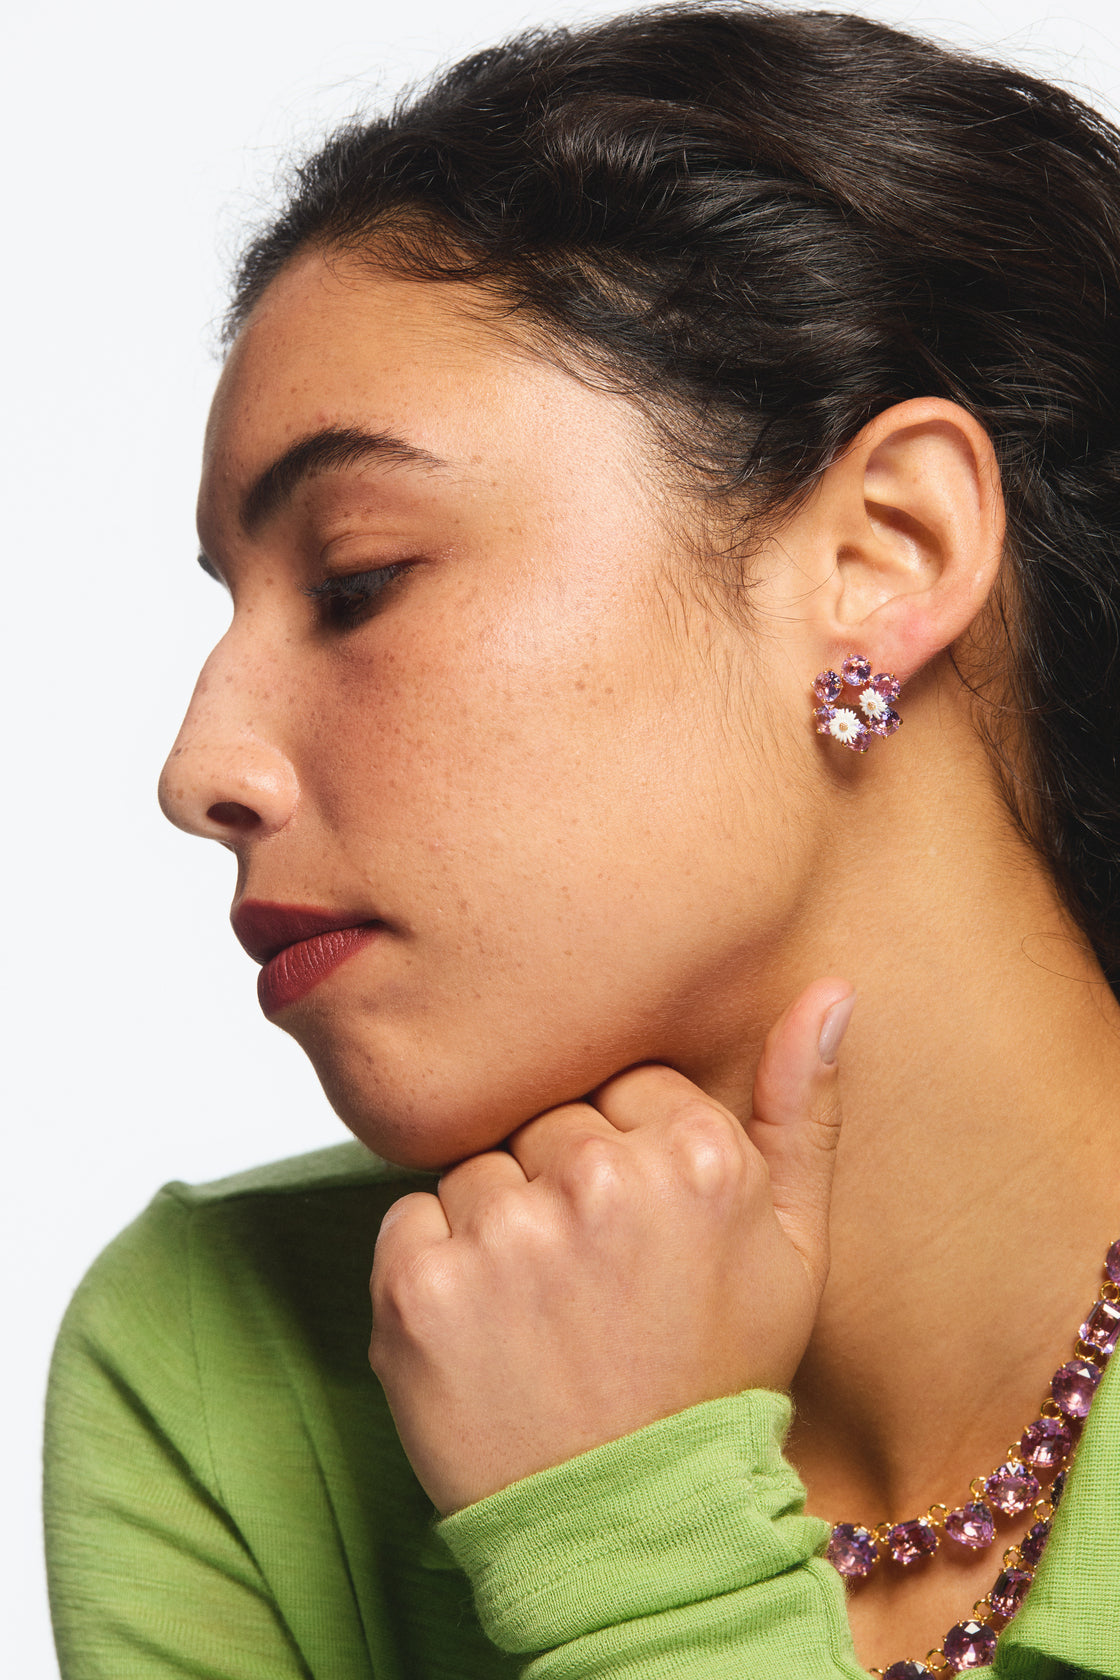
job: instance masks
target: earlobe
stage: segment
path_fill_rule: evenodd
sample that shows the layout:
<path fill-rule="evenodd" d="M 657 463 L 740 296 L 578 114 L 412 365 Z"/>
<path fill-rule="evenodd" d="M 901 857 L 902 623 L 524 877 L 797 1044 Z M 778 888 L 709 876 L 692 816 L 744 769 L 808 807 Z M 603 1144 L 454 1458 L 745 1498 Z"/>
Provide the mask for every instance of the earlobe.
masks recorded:
<path fill-rule="evenodd" d="M 836 640 L 874 649 L 875 660 L 906 678 L 965 633 L 983 607 L 998 577 L 1004 536 L 1004 510 L 994 450 L 985 430 L 960 406 L 938 398 L 922 398 L 896 405 L 871 421 L 824 476 L 835 481 L 822 487 L 833 508 L 837 582 L 832 598 Z"/>

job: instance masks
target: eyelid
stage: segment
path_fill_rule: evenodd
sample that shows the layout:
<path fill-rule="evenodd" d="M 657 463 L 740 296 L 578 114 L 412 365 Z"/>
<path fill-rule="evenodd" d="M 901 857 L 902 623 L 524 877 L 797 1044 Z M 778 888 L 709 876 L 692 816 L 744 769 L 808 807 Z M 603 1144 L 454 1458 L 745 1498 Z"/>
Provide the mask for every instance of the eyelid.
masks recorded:
<path fill-rule="evenodd" d="M 392 598 L 394 585 L 405 575 L 413 571 L 420 562 L 415 559 L 387 563 L 373 568 L 334 575 L 315 585 L 304 586 L 301 591 L 314 604 L 316 615 L 322 628 L 337 633 L 343 633 L 356 628 L 381 610 Z"/>
<path fill-rule="evenodd" d="M 358 592 L 363 584 L 376 581 L 385 586 L 395 577 L 410 569 L 418 563 L 414 559 L 363 567 L 359 569 L 330 576 L 318 584 L 303 586 L 300 593 L 315 601 L 333 598 L 351 592 Z"/>

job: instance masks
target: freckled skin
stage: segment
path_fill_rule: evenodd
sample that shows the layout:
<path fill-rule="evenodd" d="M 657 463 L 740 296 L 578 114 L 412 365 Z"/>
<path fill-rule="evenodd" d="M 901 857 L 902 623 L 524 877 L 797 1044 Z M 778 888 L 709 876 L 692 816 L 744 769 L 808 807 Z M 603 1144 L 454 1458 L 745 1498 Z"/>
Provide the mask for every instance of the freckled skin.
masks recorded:
<path fill-rule="evenodd" d="M 239 835 L 239 896 L 354 910 L 387 921 L 389 936 L 357 954 L 278 1020 L 307 1050 L 337 1111 L 370 1146 L 402 1162 L 435 1166 L 493 1144 L 529 1115 L 582 1093 L 634 1061 L 665 1060 L 732 1101 L 746 1096 L 761 1034 L 785 1001 L 757 997 L 758 951 L 773 943 L 808 877 L 809 849 L 781 813 L 798 778 L 760 745 L 775 738 L 763 714 L 804 704 L 800 672 L 758 670 L 766 651 L 684 583 L 693 559 L 646 424 L 635 408 L 522 351 L 462 310 L 460 290 L 352 274 L 308 256 L 274 282 L 235 346 L 217 392 L 207 438 L 199 520 L 204 547 L 234 595 L 233 624 L 207 663 L 163 781 L 168 813 L 196 827 L 215 801 L 236 802 L 239 778 L 270 792 L 259 826 Z M 452 464 L 440 475 L 378 464 L 317 475 L 251 540 L 238 524 L 238 498 L 254 476 L 295 440 L 325 425 L 357 425 L 398 434 Z M 343 634 L 320 626 L 300 587 L 407 555 L 421 561 L 365 623 Z M 750 723 L 727 715 L 729 671 L 753 694 Z"/>
<path fill-rule="evenodd" d="M 234 623 L 205 668 L 162 786 L 171 819 L 236 851 L 240 895 L 384 919 L 389 928 L 278 1017 L 309 1053 L 340 1115 L 378 1152 L 416 1166 L 462 1161 L 431 1195 L 403 1199 L 374 1280 L 374 1299 L 390 1299 L 430 1243 L 460 1257 L 430 1338 L 416 1322 L 372 1349 L 410 1457 L 443 1509 L 696 1398 L 762 1380 L 793 1388 L 792 1453 L 816 1514 L 874 1521 L 959 1496 L 1033 1416 L 1115 1236 L 1120 1012 L 1044 865 L 1009 820 L 961 671 L 1002 565 L 1003 510 L 993 446 L 971 415 L 940 399 L 917 398 L 880 413 L 830 464 L 808 500 L 751 552 L 748 614 L 737 616 L 694 578 L 695 541 L 636 410 L 525 352 L 478 316 L 478 297 L 304 258 L 274 281 L 234 348 L 211 414 L 200 508 L 201 539 L 234 596 Z M 945 1571 L 879 1572 L 850 1605 L 857 1650 L 866 1666 L 926 1648 L 992 1580 L 980 1553 Z M 252 536 L 239 522 L 239 499 L 268 462 L 324 425 L 390 431 L 451 463 L 440 475 L 385 465 L 320 473 Z M 814 734 L 811 676 L 857 649 L 903 680 L 904 732 L 857 758 Z M 821 1181 L 807 1242 L 795 1223 L 825 1136 L 789 1067 L 819 1082 L 813 976 L 843 974 L 860 996 L 843 1054 L 844 1124 L 830 1206 Z M 746 1201 L 689 1190 L 709 1174 L 655 1094 L 724 1104 L 722 1141 L 766 1155 L 767 1175 L 745 1174 Z M 599 1133 L 635 1170 L 611 1215 L 574 1221 L 563 1212 L 589 1105 L 556 1106 L 590 1092 Z M 369 617 L 346 632 L 327 624 L 301 591 L 338 575 L 415 562 Z M 529 1204 L 528 1247 L 472 1240 L 485 1178 Z M 758 1061 L 763 1035 L 797 994 L 793 1053 Z"/>

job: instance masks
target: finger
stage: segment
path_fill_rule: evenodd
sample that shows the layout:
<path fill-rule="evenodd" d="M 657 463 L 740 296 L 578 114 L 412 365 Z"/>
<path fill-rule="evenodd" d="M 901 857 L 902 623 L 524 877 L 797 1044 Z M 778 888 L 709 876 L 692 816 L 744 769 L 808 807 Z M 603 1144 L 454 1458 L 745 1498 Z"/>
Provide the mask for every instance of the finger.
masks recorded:
<path fill-rule="evenodd" d="M 602 1211 L 623 1178 L 638 1166 L 631 1142 L 649 1139 L 663 1160 L 672 1160 L 677 1171 L 706 1192 L 727 1179 L 728 1167 L 734 1171 L 746 1155 L 754 1153 L 737 1118 L 680 1072 L 661 1064 L 644 1064 L 613 1077 L 593 1093 L 590 1104 L 573 1104 L 544 1114 L 513 1135 L 508 1142 L 531 1180 L 547 1175 L 570 1194 L 576 1193 L 585 1208 L 594 1201 Z"/>
<path fill-rule="evenodd" d="M 710 1202 L 713 1208 L 729 1194 L 746 1195 L 753 1187 L 769 1202 L 768 1176 L 759 1169 L 759 1158 L 739 1118 L 681 1072 L 662 1064 L 644 1064 L 618 1075 L 594 1093 L 594 1101 L 620 1132 L 628 1134 L 632 1148 L 644 1154 L 657 1171 L 669 1170 L 675 1193 L 690 1191 Z"/>
<path fill-rule="evenodd" d="M 824 978 L 810 985 L 778 1020 L 768 1036 L 756 1071 L 752 1115 L 747 1125 L 748 1136 L 768 1163 L 775 1212 L 814 1279 L 822 1280 L 828 1262 L 828 1218 L 837 1142 L 841 1123 L 837 1054 L 855 1004 L 855 993 L 848 982 Z"/>
<path fill-rule="evenodd" d="M 588 1140 L 617 1141 L 617 1131 L 596 1108 L 587 1103 L 569 1103 L 547 1111 L 521 1126 L 507 1141 L 507 1148 L 529 1181 L 554 1171 Z"/>
<path fill-rule="evenodd" d="M 439 1180 L 438 1198 L 453 1236 L 475 1229 L 490 1216 L 496 1200 L 503 1198 L 508 1202 L 510 1192 L 524 1191 L 527 1181 L 525 1173 L 512 1154 L 496 1149 L 466 1159 L 444 1173 Z"/>
<path fill-rule="evenodd" d="M 619 1131 L 627 1132 L 669 1121 L 677 1117 L 685 1106 L 698 1103 L 739 1124 L 730 1113 L 681 1072 L 666 1065 L 650 1063 L 635 1066 L 612 1078 L 594 1092 L 590 1099 L 596 1109 Z"/>
<path fill-rule="evenodd" d="M 451 1235 L 450 1227 L 439 1198 L 429 1192 L 412 1192 L 393 1202 L 383 1217 L 375 1243 L 374 1266 L 382 1268 L 406 1255 L 432 1243 L 446 1241 Z"/>
<path fill-rule="evenodd" d="M 429 1192 L 414 1192 L 400 1198 L 390 1206 L 382 1220 L 376 1241 L 369 1286 L 374 1320 L 370 1351 L 371 1362 L 378 1356 L 379 1336 L 386 1326 L 396 1324 L 408 1315 L 407 1291 L 425 1270 L 424 1257 L 445 1248 L 451 1234 L 440 1200 Z"/>

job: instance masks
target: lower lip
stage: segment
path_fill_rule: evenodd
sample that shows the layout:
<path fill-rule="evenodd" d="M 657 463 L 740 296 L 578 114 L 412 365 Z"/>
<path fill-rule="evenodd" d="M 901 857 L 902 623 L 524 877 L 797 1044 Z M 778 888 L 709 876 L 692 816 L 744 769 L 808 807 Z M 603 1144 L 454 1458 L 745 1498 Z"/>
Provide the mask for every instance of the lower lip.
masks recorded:
<path fill-rule="evenodd" d="M 352 955 L 384 931 L 384 924 L 376 923 L 335 930 L 310 937 L 285 948 L 262 967 L 258 979 L 258 998 L 264 1014 L 270 1018 L 303 997 Z"/>

